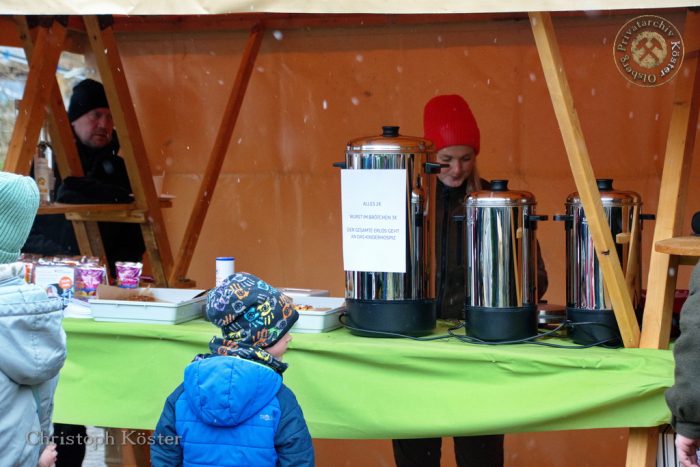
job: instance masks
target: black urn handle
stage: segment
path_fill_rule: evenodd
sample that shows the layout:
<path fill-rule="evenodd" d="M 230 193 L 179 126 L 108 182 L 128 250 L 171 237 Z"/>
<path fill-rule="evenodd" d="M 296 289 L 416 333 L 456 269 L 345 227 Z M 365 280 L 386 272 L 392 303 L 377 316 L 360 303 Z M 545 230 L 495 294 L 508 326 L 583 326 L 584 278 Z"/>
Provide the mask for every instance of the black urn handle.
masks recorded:
<path fill-rule="evenodd" d="M 426 174 L 436 174 L 440 173 L 443 168 L 448 168 L 450 164 L 442 164 L 438 163 L 426 162 L 424 165 L 424 170 Z"/>
<path fill-rule="evenodd" d="M 537 222 L 542 221 L 544 221 L 548 220 L 549 216 L 547 215 L 527 215 L 525 219 L 525 224 L 527 229 L 533 229 L 533 230 L 537 228 Z"/>
<path fill-rule="evenodd" d="M 565 225 L 565 230 L 570 230 L 573 226 L 573 216 L 571 215 L 554 215 L 553 218 L 554 221 L 564 221 Z"/>
<path fill-rule="evenodd" d="M 347 169 L 347 163 L 345 162 L 335 162 L 331 165 L 333 165 L 333 167 L 344 169 Z"/>
<path fill-rule="evenodd" d="M 394 137 L 394 138 L 399 136 L 399 126 L 385 125 L 386 126 L 382 126 L 382 136 L 385 137 Z"/>

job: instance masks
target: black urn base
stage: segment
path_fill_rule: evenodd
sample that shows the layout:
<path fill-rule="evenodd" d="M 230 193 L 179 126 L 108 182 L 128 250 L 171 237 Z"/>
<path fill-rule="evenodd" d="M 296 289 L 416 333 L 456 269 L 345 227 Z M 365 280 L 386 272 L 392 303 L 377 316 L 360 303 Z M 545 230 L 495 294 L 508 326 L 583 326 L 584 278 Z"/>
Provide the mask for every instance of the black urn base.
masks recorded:
<path fill-rule="evenodd" d="M 537 335 L 539 314 L 536 306 L 502 308 L 465 306 L 466 324 L 466 335 L 483 341 L 496 342 L 515 341 L 530 338 Z"/>
<path fill-rule="evenodd" d="M 416 337 L 432 333 L 436 326 L 436 301 L 428 299 L 420 300 L 366 300 L 346 299 L 346 326 L 352 334 L 365 337 L 401 337 L 398 335 L 406 335 Z"/>
<path fill-rule="evenodd" d="M 613 311 L 609 309 L 596 310 L 567 307 L 566 311 L 567 319 L 570 323 L 568 331 L 569 337 L 576 343 L 582 345 L 603 345 L 607 347 L 620 347 L 622 343 L 619 328 Z"/>

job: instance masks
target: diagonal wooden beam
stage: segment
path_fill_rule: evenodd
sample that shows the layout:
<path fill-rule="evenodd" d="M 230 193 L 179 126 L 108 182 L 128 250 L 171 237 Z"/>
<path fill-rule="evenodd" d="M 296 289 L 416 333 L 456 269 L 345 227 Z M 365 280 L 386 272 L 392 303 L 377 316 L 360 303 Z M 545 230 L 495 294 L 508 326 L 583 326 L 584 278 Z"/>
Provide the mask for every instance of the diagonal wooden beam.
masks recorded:
<path fill-rule="evenodd" d="M 191 261 L 216 185 L 227 152 L 229 147 L 231 138 L 242 104 L 252 71 L 261 43 L 264 32 L 264 26 L 260 23 L 256 23 L 252 28 L 245 48 L 231 94 L 225 108 L 224 113 L 204 175 L 177 257 L 177 262 L 170 277 L 171 284 L 179 280 L 183 280 Z"/>
<path fill-rule="evenodd" d="M 36 35 L 35 45 L 33 51 L 34 60 L 30 62 L 28 76 L 18 114 L 9 145 L 4 167 L 5 171 L 28 174 L 37 143 L 40 131 L 46 116 L 46 109 L 52 89 L 50 83 L 55 82 L 55 75 L 62 47 L 66 34 L 66 27 L 55 21 L 48 27 L 40 26 Z"/>
<path fill-rule="evenodd" d="M 61 170 L 61 177 L 74 176 L 82 176 L 83 173 L 78 154 L 58 83 L 55 77 L 50 81 L 48 121 L 52 147 L 56 158 L 56 162 Z M 33 56 L 36 27 L 30 27 L 25 16 L 16 16 L 15 20 L 20 34 L 20 38 L 28 61 L 31 62 Z"/>
<path fill-rule="evenodd" d="M 151 260 L 154 278 L 157 284 L 165 286 L 173 264 L 172 254 L 151 173 L 143 139 L 138 125 L 138 121 L 125 76 L 115 37 L 111 25 L 102 26 L 96 16 L 84 16 L 84 21 L 89 40 L 103 83 L 114 121 L 120 137 L 121 149 L 125 162 L 135 199 L 135 203 L 138 208 L 147 210 L 147 218 L 149 222 L 141 225 L 144 241 Z"/>
<path fill-rule="evenodd" d="M 575 183 L 588 219 L 593 241 L 606 286 L 610 296 L 623 343 L 627 347 L 635 347 L 639 346 L 640 332 L 610 229 L 608 228 L 585 141 L 564 69 L 552 22 L 549 13 L 537 12 L 530 13 L 531 25 L 552 102 L 562 135 Z"/>

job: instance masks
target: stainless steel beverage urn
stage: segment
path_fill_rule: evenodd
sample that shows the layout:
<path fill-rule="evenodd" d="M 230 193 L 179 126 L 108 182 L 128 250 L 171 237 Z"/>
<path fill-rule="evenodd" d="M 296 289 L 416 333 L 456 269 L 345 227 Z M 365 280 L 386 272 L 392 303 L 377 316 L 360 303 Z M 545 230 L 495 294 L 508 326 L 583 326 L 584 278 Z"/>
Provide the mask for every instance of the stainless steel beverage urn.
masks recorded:
<path fill-rule="evenodd" d="M 604 343 L 608 345 L 616 345 L 619 341 L 619 332 L 609 296 L 604 283 L 603 274 L 598 261 L 587 219 L 578 192 L 574 192 L 567 197 L 565 205 L 566 215 L 554 217 L 565 222 L 566 238 L 566 307 L 567 319 L 573 323 L 568 335 L 576 342 L 582 344 Z M 653 215 L 641 214 L 642 201 L 640 195 L 632 191 L 621 191 L 613 189 L 613 179 L 596 179 L 602 204 L 631 297 L 635 310 L 639 303 L 641 292 L 641 238 L 642 220 L 653 219 Z"/>
<path fill-rule="evenodd" d="M 427 161 L 433 150 L 432 142 L 421 138 L 400 135 L 398 126 L 384 126 L 381 135 L 353 139 L 347 143 L 344 163 L 336 165 L 351 170 L 405 169 L 406 196 L 405 201 L 406 223 L 406 238 L 405 243 L 406 273 L 374 271 L 345 271 L 346 318 L 349 329 L 356 335 L 385 337 L 389 333 L 412 335 L 416 336 L 430 333 L 434 330 L 436 322 L 435 277 L 433 256 L 435 185 L 432 174 L 440 172 L 440 165 Z"/>
<path fill-rule="evenodd" d="M 492 180 L 490 189 L 473 192 L 465 198 L 466 227 L 465 232 L 465 300 L 466 331 L 468 335 L 486 341 L 507 341 L 527 338 L 537 334 L 538 313 L 537 308 L 537 251 L 536 230 L 537 222 L 548 218 L 535 214 L 536 200 L 530 192 L 509 190 L 507 180 Z"/>

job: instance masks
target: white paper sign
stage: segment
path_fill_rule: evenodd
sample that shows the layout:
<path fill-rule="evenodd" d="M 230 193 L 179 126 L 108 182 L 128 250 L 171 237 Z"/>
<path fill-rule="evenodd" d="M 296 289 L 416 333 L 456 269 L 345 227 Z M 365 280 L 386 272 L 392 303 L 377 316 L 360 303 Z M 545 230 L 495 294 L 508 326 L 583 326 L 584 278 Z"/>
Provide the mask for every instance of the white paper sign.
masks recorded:
<path fill-rule="evenodd" d="M 385 169 L 369 170 L 356 170 L 348 169 L 341 171 L 341 188 L 344 270 L 349 271 L 389 272 L 406 273 L 406 170 Z"/>

